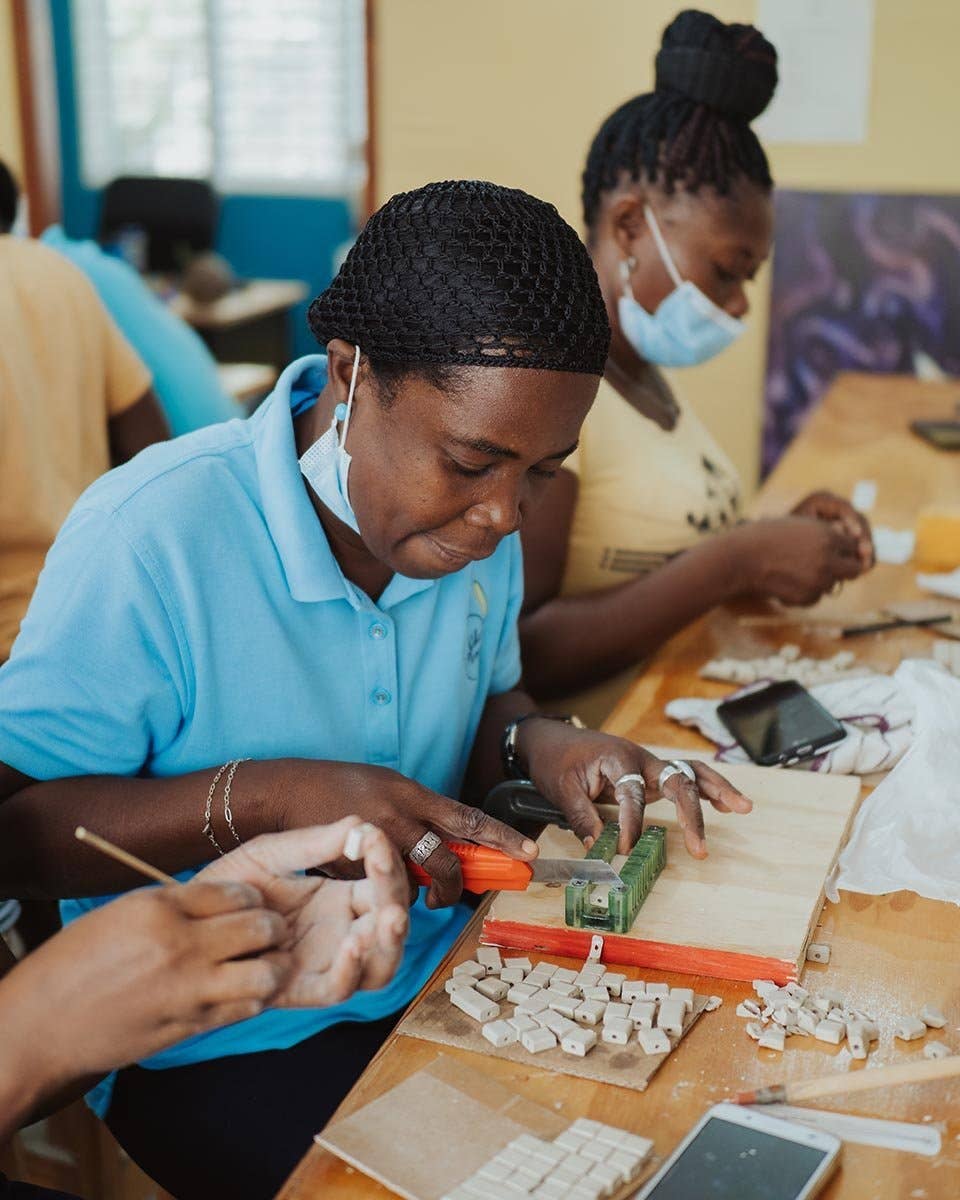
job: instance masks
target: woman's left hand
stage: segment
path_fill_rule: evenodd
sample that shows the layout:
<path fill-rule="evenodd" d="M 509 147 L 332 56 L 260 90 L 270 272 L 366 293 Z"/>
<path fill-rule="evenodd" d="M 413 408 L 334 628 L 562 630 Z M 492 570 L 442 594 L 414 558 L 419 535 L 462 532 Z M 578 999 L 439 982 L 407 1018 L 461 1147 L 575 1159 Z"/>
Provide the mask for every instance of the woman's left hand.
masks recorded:
<path fill-rule="evenodd" d="M 696 784 L 680 772 L 667 779 L 662 794 L 657 781 L 667 763 L 631 741 L 594 731 L 580 730 L 564 723 L 547 719 L 528 719 L 518 730 L 518 752 L 539 792 L 562 810 L 573 830 L 589 848 L 604 827 L 595 804 L 618 804 L 620 833 L 618 852 L 627 854 L 642 833 L 645 804 L 661 798 L 674 802 L 687 851 L 696 859 L 707 856 L 701 800 L 705 799 L 720 812 L 748 813 L 752 807 L 751 801 L 705 763 L 693 761 L 689 764 L 696 774 Z M 626 777 L 641 774 L 646 788 Z"/>
<path fill-rule="evenodd" d="M 792 510 L 792 515 L 808 517 L 835 523 L 856 540 L 862 569 L 865 573 L 875 564 L 875 553 L 869 521 L 846 500 L 828 491 L 818 491 L 810 494 Z"/>
<path fill-rule="evenodd" d="M 399 856 L 383 832 L 353 816 L 334 823 L 266 834 L 245 843 L 199 872 L 195 879 L 251 883 L 262 895 L 266 906 L 280 915 L 286 924 L 286 936 L 278 950 L 289 959 L 289 973 L 280 991 L 270 1001 L 271 1007 L 323 1007 L 342 1002 L 358 990 L 380 989 L 391 980 L 400 962 L 408 929 L 409 880 Z M 342 859 L 352 830 L 359 828 L 359 856 L 365 871 L 365 878 L 346 880 L 294 873 Z"/>

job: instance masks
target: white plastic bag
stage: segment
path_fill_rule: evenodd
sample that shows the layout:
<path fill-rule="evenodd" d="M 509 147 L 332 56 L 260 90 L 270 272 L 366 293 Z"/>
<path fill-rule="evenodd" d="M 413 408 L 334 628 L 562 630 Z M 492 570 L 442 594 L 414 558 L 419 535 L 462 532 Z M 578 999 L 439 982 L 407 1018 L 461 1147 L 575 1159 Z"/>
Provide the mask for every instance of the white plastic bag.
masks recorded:
<path fill-rule="evenodd" d="M 912 702 L 903 696 L 895 678 L 877 673 L 815 685 L 809 691 L 843 725 L 847 736 L 842 742 L 794 768 L 829 773 L 862 775 L 893 768 L 906 752 L 912 736 Z M 716 714 L 720 701 L 697 698 L 678 698 L 668 703 L 664 711 L 670 718 L 699 731 L 718 746 L 716 760 L 722 762 L 748 762 L 750 757 L 735 742 Z"/>
<path fill-rule="evenodd" d="M 913 736 L 909 749 L 896 767 L 866 799 L 857 815 L 848 845 L 842 853 L 827 889 L 829 899 L 838 900 L 838 889 L 876 894 L 908 889 L 923 897 L 960 903 L 960 681 L 931 660 L 911 659 L 902 663 L 893 676 L 903 698 L 913 709 Z"/>

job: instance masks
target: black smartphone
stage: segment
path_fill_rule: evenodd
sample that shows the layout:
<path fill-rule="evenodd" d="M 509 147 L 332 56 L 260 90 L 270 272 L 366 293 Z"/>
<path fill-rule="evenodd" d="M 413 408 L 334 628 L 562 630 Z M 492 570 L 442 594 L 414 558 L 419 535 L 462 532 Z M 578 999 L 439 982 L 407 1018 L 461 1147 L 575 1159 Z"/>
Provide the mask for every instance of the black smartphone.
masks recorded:
<path fill-rule="evenodd" d="M 762 765 L 789 765 L 814 756 L 822 750 L 842 740 L 846 735 L 842 725 L 796 681 L 788 680 L 775 683 L 741 697 L 721 703 L 718 709 L 719 718 L 737 742 L 755 763 Z"/>
<path fill-rule="evenodd" d="M 937 448 L 944 450 L 960 451 L 960 420 L 916 420 L 911 423 L 912 431 Z"/>

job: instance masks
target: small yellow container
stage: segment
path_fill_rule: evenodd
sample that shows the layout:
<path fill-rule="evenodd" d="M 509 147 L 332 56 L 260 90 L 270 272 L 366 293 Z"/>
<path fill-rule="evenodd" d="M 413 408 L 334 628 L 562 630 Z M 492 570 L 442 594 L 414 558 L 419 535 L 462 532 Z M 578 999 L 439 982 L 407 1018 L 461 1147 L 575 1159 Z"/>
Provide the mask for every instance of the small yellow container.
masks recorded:
<path fill-rule="evenodd" d="M 915 559 L 921 569 L 936 571 L 950 571 L 960 566 L 960 506 L 947 507 L 938 505 L 922 509 L 917 517 Z"/>

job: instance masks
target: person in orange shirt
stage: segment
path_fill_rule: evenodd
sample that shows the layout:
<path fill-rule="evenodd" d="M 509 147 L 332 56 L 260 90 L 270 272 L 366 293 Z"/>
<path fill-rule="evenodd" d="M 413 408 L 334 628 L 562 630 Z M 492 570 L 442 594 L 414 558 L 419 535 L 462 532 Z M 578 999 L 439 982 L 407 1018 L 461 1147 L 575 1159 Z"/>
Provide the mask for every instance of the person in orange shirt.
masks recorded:
<path fill-rule="evenodd" d="M 7 659 L 49 548 L 74 502 L 92 481 L 112 467 L 130 459 L 144 447 L 169 437 L 167 424 L 152 389 L 149 372 L 120 333 L 85 276 L 62 256 L 31 239 L 11 236 L 19 193 L 10 171 L 0 162 L 0 481 L 0 664 Z"/>

